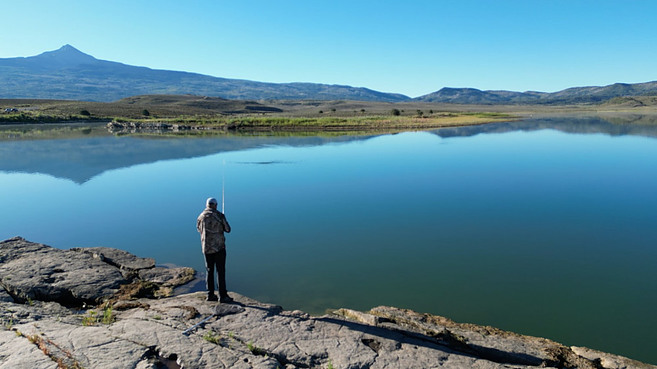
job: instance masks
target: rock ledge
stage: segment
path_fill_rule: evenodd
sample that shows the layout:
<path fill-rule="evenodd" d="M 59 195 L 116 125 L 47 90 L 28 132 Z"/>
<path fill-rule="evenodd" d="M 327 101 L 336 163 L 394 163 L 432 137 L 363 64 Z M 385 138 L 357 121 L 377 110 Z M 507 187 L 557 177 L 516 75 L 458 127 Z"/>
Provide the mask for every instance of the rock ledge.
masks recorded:
<path fill-rule="evenodd" d="M 59 250 L 18 238 L 0 241 L 0 369 L 111 368 L 368 368 L 546 368 L 657 368 L 622 357 L 579 347 L 567 347 L 547 339 L 525 336 L 489 327 L 454 322 L 446 318 L 392 307 L 378 307 L 366 312 L 342 309 L 320 317 L 313 317 L 301 311 L 287 311 L 279 306 L 262 303 L 234 293 L 235 304 L 207 303 L 203 292 L 157 298 L 139 297 L 135 290 L 152 297 L 163 287 L 184 283 L 185 269 L 158 271 L 153 259 L 143 259 L 119 250 L 100 248 Z"/>

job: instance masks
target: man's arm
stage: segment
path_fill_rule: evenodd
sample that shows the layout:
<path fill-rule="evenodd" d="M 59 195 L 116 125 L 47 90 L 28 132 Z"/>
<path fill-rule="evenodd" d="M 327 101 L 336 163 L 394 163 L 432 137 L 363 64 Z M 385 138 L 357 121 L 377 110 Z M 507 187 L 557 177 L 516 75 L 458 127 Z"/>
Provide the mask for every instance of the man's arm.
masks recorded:
<path fill-rule="evenodd" d="M 225 215 L 222 214 L 222 219 L 224 232 L 229 233 L 231 232 L 231 228 L 225 216 Z"/>

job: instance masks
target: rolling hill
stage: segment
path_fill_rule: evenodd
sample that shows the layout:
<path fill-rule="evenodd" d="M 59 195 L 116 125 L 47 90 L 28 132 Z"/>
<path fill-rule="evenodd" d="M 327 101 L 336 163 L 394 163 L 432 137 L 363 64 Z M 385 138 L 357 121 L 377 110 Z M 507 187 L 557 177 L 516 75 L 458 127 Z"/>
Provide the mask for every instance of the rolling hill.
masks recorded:
<path fill-rule="evenodd" d="M 602 103 L 614 98 L 632 96 L 644 96 L 657 95 L 657 81 L 635 84 L 618 83 L 600 87 L 576 87 L 552 93 L 539 92 L 533 91 L 523 92 L 501 91 L 483 91 L 471 88 L 444 88 L 440 90 L 414 99 L 418 101 L 438 103 L 473 104 L 545 104 L 556 105 Z"/>

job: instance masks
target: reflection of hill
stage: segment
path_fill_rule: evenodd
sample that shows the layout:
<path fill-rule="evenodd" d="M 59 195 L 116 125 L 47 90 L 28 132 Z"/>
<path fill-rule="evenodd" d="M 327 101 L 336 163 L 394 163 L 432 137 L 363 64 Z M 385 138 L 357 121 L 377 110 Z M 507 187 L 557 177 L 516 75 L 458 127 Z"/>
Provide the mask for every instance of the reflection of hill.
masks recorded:
<path fill-rule="evenodd" d="M 164 160 L 169 160 L 189 158 L 272 145 L 301 146 L 323 145 L 327 143 L 366 139 L 372 136 L 310 137 L 281 137 L 253 136 L 255 137 L 195 138 L 150 138 L 128 137 L 96 137 L 67 139 L 0 142 L 0 171 L 49 174 L 56 177 L 69 179 L 77 183 L 83 183 L 106 171 Z"/>
<path fill-rule="evenodd" d="M 441 137 L 464 137 L 490 133 L 501 133 L 515 131 L 531 131 L 548 129 L 577 134 L 593 134 L 600 133 L 612 136 L 632 135 L 650 137 L 657 137 L 657 116 L 629 115 L 610 116 L 605 118 L 588 116 L 574 117 L 550 117 L 524 120 L 520 121 L 480 125 L 476 126 L 438 129 L 432 132 Z"/>
<path fill-rule="evenodd" d="M 56 177 L 69 179 L 77 183 L 83 183 L 106 171 L 164 160 L 171 160 L 198 157 L 219 153 L 249 149 L 270 145 L 297 146 L 313 146 L 336 142 L 345 142 L 369 139 L 373 136 L 346 136 L 330 137 L 308 136 L 247 136 L 168 138 L 157 138 L 101 136 L 81 136 L 76 132 L 63 131 L 64 139 L 33 139 L 39 136 L 17 141 L 0 141 L 0 171 L 49 174 Z M 614 136 L 627 135 L 635 135 L 657 138 L 657 122 L 644 116 L 618 115 L 605 118 L 593 117 L 558 117 L 534 119 L 512 122 L 453 128 L 445 128 L 432 131 L 436 135 L 443 137 L 465 137 L 480 134 L 551 129 L 569 133 L 583 134 L 600 133 Z"/>

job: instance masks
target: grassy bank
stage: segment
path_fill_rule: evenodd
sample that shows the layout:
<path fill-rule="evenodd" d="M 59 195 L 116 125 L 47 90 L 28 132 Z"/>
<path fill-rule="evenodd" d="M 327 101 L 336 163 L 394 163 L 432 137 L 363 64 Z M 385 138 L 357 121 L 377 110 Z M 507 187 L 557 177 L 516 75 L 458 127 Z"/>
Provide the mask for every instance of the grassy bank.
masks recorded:
<path fill-rule="evenodd" d="M 349 101 L 242 101 L 191 95 L 145 95 L 127 98 L 113 102 L 94 102 L 58 100 L 0 99 L 0 109 L 12 111 L 4 113 L 0 112 L 0 124 L 64 123 L 80 121 L 95 122 L 102 121 L 180 124 L 211 127 L 255 128 L 270 127 L 288 128 L 293 127 L 314 127 L 321 128 L 342 127 L 380 127 L 437 126 L 461 124 L 474 124 L 513 118 L 513 112 L 499 111 L 492 107 L 489 113 L 462 106 L 456 111 L 445 106 L 432 104 L 401 104 Z"/>
<path fill-rule="evenodd" d="M 412 109 L 402 106 L 373 104 L 364 108 L 356 102 L 305 102 L 301 103 L 277 102 L 264 103 L 244 101 L 231 101 L 220 99 L 189 96 L 148 96 L 125 99 L 111 103 L 40 100 L 0 100 L 0 107 L 19 110 L 0 114 L 0 125 L 66 123 L 87 122 L 91 123 L 112 122 L 126 126 L 182 125 L 196 130 L 271 131 L 347 131 L 425 129 L 515 120 L 516 115 L 504 112 L 454 111 L 427 109 Z"/>
<path fill-rule="evenodd" d="M 408 129 L 436 128 L 443 127 L 489 123 L 499 121 L 506 121 L 514 119 L 513 115 L 494 113 L 441 113 L 424 116 L 363 116 L 341 117 L 291 117 L 269 116 L 204 116 L 182 117 L 163 119 L 143 119 L 138 121 L 118 118 L 113 122 L 124 123 L 138 122 L 142 124 L 156 124 L 161 123 L 173 125 L 182 125 L 200 129 L 243 130 L 343 130 L 347 131 L 354 130 Z"/>
<path fill-rule="evenodd" d="M 31 124 L 54 123 L 63 123 L 86 122 L 96 122 L 111 121 L 111 118 L 105 117 L 94 117 L 77 114 L 78 115 L 54 115 L 26 112 L 20 112 L 22 113 L 4 114 L 0 115 L 0 124 L 6 125 L 11 124 Z"/>

